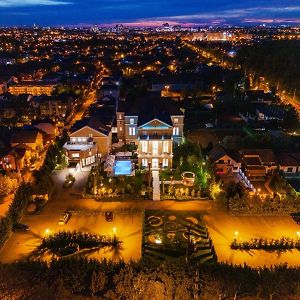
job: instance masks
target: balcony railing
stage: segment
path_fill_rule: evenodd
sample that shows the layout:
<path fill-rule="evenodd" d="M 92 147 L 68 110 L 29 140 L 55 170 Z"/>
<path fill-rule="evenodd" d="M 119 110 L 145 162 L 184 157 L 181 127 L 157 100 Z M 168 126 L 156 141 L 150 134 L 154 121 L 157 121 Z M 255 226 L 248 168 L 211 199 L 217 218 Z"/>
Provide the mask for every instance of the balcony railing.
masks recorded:
<path fill-rule="evenodd" d="M 170 140 L 172 139 L 172 135 L 166 135 L 155 134 L 151 135 L 140 135 L 139 138 L 141 140 Z"/>

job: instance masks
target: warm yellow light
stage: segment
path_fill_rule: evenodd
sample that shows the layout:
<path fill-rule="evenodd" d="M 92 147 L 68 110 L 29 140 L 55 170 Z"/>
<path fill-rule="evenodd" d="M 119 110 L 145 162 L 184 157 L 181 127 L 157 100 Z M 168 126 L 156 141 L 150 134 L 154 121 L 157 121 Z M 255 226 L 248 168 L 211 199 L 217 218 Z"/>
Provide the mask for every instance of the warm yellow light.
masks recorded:
<path fill-rule="evenodd" d="M 161 244 L 162 242 L 163 241 L 159 238 L 155 239 L 155 241 L 156 244 Z"/>
<path fill-rule="evenodd" d="M 236 235 L 234 236 L 236 236 L 240 235 L 239 234 L 238 230 L 237 232 L 236 230 L 234 234 Z"/>
<path fill-rule="evenodd" d="M 113 233 L 116 234 L 117 228 L 115 227 L 113 227 Z"/>

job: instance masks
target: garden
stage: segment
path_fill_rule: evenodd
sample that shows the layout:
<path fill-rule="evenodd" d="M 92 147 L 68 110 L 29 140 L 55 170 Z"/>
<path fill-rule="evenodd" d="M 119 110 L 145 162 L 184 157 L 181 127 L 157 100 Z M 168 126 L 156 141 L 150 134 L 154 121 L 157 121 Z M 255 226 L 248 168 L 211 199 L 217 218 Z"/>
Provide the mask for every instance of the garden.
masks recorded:
<path fill-rule="evenodd" d="M 245 189 L 241 183 L 229 183 L 226 190 L 228 201 L 229 212 L 234 215 L 288 215 L 292 213 L 300 211 L 300 199 L 298 194 L 286 184 L 284 179 L 278 174 L 274 174 L 270 182 L 270 186 L 274 192 L 273 194 L 268 194 L 263 197 L 258 193 L 252 193 Z"/>
<path fill-rule="evenodd" d="M 254 238 L 248 241 L 240 241 L 236 239 L 235 238 L 231 244 L 231 249 L 236 250 L 246 250 L 244 251 L 253 250 L 277 251 L 281 252 L 295 249 L 300 250 L 300 240 L 299 238 L 295 240 L 295 239 L 283 237 L 280 239 L 270 239 Z"/>
<path fill-rule="evenodd" d="M 220 192 L 220 184 L 215 180 L 213 169 L 209 162 L 205 158 L 203 151 L 199 146 L 191 142 L 187 141 L 185 143 L 174 148 L 173 166 L 173 170 L 167 169 L 160 171 L 161 187 L 161 198 L 164 199 L 185 200 L 207 198 L 209 197 L 215 199 Z"/>
<path fill-rule="evenodd" d="M 147 258 L 155 260 L 163 260 L 169 258 L 184 258 L 188 261 L 194 261 L 199 263 L 212 262 L 216 259 L 214 248 L 206 227 L 199 213 L 191 212 L 163 211 L 157 211 L 145 210 L 145 220 L 143 238 L 143 258 Z"/>
<path fill-rule="evenodd" d="M 39 258 L 45 254 L 49 254 L 54 257 L 61 257 L 69 255 L 76 253 L 82 253 L 85 251 L 91 252 L 92 251 L 97 251 L 102 248 L 120 249 L 122 244 L 116 235 L 112 236 L 95 235 L 88 233 L 83 233 L 74 231 L 70 232 L 63 231 L 52 235 L 47 236 L 43 238 L 41 244 L 32 252 L 31 257 L 37 257 Z"/>
<path fill-rule="evenodd" d="M 149 174 L 147 170 L 139 169 L 135 171 L 135 176 L 119 176 L 109 177 L 103 169 L 103 165 L 99 163 L 99 165 L 92 167 L 91 171 L 88 177 L 85 191 L 88 196 L 93 196 L 96 200 L 107 201 L 116 201 L 137 200 L 148 199 L 151 197 L 152 189 L 151 179 L 149 178 Z"/>

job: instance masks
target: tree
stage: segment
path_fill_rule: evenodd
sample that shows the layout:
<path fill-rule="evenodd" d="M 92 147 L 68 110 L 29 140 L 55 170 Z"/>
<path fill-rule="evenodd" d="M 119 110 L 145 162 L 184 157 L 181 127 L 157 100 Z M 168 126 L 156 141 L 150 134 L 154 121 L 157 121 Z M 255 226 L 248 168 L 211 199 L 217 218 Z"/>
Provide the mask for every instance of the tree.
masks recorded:
<path fill-rule="evenodd" d="M 91 291 L 92 295 L 96 295 L 103 292 L 106 286 L 107 282 L 107 278 L 105 273 L 100 271 L 101 272 L 96 272 L 95 270 L 92 274 L 91 281 Z"/>
<path fill-rule="evenodd" d="M 0 197 L 3 197 L 11 193 L 12 192 L 16 191 L 17 187 L 18 187 L 18 183 L 17 179 L 11 178 L 8 176 L 4 175 L 0 175 Z"/>

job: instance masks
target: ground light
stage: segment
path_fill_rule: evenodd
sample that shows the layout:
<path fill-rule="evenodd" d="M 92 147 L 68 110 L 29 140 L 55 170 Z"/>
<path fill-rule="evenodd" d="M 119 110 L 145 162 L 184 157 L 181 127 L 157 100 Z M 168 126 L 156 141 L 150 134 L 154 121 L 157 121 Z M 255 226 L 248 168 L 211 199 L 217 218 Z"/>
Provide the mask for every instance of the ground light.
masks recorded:
<path fill-rule="evenodd" d="M 156 238 L 158 239 L 155 239 L 155 243 L 158 244 L 162 244 L 162 240 L 160 238 Z"/>
<path fill-rule="evenodd" d="M 116 234 L 117 228 L 115 227 L 113 227 L 113 233 Z"/>

